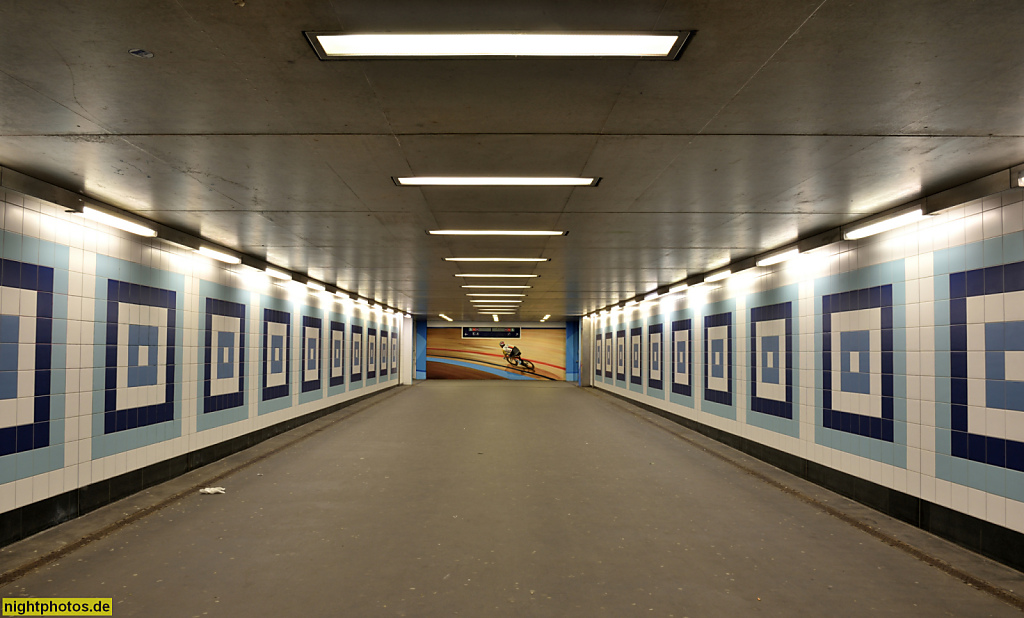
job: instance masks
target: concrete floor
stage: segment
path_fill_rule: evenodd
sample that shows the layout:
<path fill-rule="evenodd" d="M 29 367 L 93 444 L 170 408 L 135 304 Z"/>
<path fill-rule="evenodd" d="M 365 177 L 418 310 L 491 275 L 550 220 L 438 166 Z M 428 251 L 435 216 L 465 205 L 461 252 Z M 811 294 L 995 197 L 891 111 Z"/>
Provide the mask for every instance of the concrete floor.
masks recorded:
<path fill-rule="evenodd" d="M 324 425 L 321 431 L 217 482 L 227 488 L 226 495 L 189 495 L 2 588 L 2 597 L 113 597 L 115 616 L 575 616 L 914 615 L 996 616 L 1020 614 L 1014 607 L 902 552 L 705 451 L 694 433 L 679 439 L 630 406 L 590 390 L 558 383 L 437 381 L 401 388 L 348 419 Z M 1019 585 L 1021 574 L 970 556 L 991 577 Z M 8 560 L 31 547 L 32 538 L 6 554 Z M 929 551 L 959 551 L 933 539 Z"/>

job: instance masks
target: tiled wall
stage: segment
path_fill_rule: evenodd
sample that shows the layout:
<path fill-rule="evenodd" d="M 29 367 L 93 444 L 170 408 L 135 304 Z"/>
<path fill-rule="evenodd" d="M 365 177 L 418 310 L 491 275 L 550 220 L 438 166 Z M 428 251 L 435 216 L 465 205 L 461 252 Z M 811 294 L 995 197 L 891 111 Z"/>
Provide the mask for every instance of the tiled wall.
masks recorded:
<path fill-rule="evenodd" d="M 618 314 L 586 321 L 584 345 L 592 346 L 589 371 L 596 386 L 720 430 L 1010 530 L 1024 532 L 1024 208 L 1020 189 L 948 209 L 914 226 L 862 240 L 829 245 L 789 262 L 732 276 L 719 289 L 632 308 Z"/>
<path fill-rule="evenodd" d="M 400 322 L 396 316 L 311 294 L 303 285 L 275 286 L 261 273 L 245 267 L 227 267 L 156 239 L 139 238 L 83 219 L 47 203 L 12 192 L 0 195 L 0 514 L 252 432 L 398 383 Z"/>

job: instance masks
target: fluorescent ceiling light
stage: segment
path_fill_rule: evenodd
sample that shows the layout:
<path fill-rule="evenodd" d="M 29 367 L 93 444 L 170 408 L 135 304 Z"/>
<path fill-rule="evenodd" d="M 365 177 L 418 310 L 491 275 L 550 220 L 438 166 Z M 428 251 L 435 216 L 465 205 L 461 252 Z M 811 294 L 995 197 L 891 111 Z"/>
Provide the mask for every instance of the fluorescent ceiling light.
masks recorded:
<path fill-rule="evenodd" d="M 732 271 L 728 269 L 725 269 L 709 275 L 704 278 L 704 282 L 707 283 L 718 281 L 725 279 L 732 275 Z"/>
<path fill-rule="evenodd" d="M 880 221 L 849 231 L 844 234 L 844 239 L 849 240 L 854 240 L 867 237 L 873 235 L 917 222 L 924 218 L 922 209 L 918 208 L 913 210 L 891 218 Z"/>
<path fill-rule="evenodd" d="M 499 235 L 522 236 L 558 236 L 565 235 L 566 231 L 532 230 L 430 230 L 428 234 L 435 235 Z"/>
<path fill-rule="evenodd" d="M 583 57 L 634 57 L 675 58 L 687 36 L 683 33 L 530 34 L 526 33 L 455 33 L 399 34 L 381 33 L 347 34 L 310 31 L 307 35 L 322 58 L 397 57 L 478 57 L 482 56 Z"/>
<path fill-rule="evenodd" d="M 626 301 L 625 307 L 631 307 L 637 305 L 638 303 L 639 302 L 634 299 L 631 300 L 627 302 Z"/>
<path fill-rule="evenodd" d="M 269 276 L 281 280 L 285 281 L 289 281 L 293 278 L 291 275 L 285 272 L 269 266 L 263 270 Z"/>
<path fill-rule="evenodd" d="M 306 281 L 306 286 L 312 290 L 320 292 L 325 291 L 325 286 L 313 280 Z"/>
<path fill-rule="evenodd" d="M 662 294 L 659 294 L 656 290 L 648 293 L 644 296 L 644 301 L 652 301 L 662 296 Z"/>
<path fill-rule="evenodd" d="M 669 289 L 669 293 L 672 294 L 680 292 L 685 290 L 689 288 L 688 284 L 683 283 L 672 287 Z"/>
<path fill-rule="evenodd" d="M 567 177 L 400 177 L 394 179 L 400 186 L 593 186 L 597 183 L 598 178 Z"/>
<path fill-rule="evenodd" d="M 155 230 L 123 218 L 87 206 L 82 209 L 81 214 L 88 219 L 138 235 L 148 237 L 154 237 L 158 235 Z"/>
<path fill-rule="evenodd" d="M 334 293 L 337 298 L 342 299 L 351 299 L 351 295 L 346 292 L 339 290 Z"/>
<path fill-rule="evenodd" d="M 516 293 L 468 293 L 467 296 L 472 297 L 526 297 L 526 294 Z"/>
<path fill-rule="evenodd" d="M 493 319 L 496 323 L 497 322 L 499 321 L 498 314 L 492 314 Z"/>
<path fill-rule="evenodd" d="M 533 286 L 526 285 L 463 285 L 462 288 L 473 289 L 529 289 Z"/>
<path fill-rule="evenodd" d="M 472 303 L 495 304 L 501 304 L 520 303 L 525 302 L 521 300 L 507 299 L 471 299 L 468 301 Z"/>
<path fill-rule="evenodd" d="M 542 321 L 544 321 L 550 318 L 551 317 L 550 314 L 546 314 L 541 320 Z"/>
<path fill-rule="evenodd" d="M 219 261 L 231 264 L 237 264 L 241 263 L 241 259 L 236 256 L 216 250 L 206 246 L 202 246 L 196 251 L 200 254 Z"/>
<path fill-rule="evenodd" d="M 800 252 L 797 248 L 793 248 L 762 259 L 756 262 L 756 266 L 761 267 L 769 266 L 784 262 L 797 256 Z"/>
<path fill-rule="evenodd" d="M 462 258 L 445 258 L 445 261 L 460 262 L 543 262 L 550 261 L 550 258 L 504 258 L 496 257 L 492 258 L 478 257 L 464 257 Z"/>
<path fill-rule="evenodd" d="M 534 278 L 539 277 L 539 275 L 533 274 L 455 274 L 456 277 L 477 278 Z"/>
<path fill-rule="evenodd" d="M 451 322 L 454 320 L 453 319 L 444 314 L 439 314 L 439 318 L 440 317 L 447 321 Z"/>

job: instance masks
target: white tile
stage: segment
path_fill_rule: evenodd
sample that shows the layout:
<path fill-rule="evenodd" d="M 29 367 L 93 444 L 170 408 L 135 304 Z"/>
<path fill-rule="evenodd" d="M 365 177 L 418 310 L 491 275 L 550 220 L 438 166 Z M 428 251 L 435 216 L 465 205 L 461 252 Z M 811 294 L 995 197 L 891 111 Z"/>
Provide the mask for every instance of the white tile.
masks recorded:
<path fill-rule="evenodd" d="M 1024 503 L 1008 499 L 1005 502 L 1005 513 L 1006 517 L 1004 525 L 1013 530 L 1024 533 Z"/>
<path fill-rule="evenodd" d="M 989 493 L 985 494 L 987 500 L 986 513 L 987 520 L 994 524 L 1001 526 L 1006 526 L 1006 498 Z"/>
<path fill-rule="evenodd" d="M 987 505 L 987 493 L 973 488 L 967 488 L 968 494 L 968 514 L 979 519 L 987 519 L 986 513 Z"/>

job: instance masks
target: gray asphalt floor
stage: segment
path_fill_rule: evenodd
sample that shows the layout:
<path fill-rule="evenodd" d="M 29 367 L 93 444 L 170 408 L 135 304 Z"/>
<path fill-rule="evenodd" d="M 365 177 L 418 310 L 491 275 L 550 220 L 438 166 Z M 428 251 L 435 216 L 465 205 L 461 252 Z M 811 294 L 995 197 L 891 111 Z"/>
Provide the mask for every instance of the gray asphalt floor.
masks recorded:
<path fill-rule="evenodd" d="M 1017 608 L 815 507 L 821 500 L 888 529 L 894 535 L 1004 588 L 1022 590 L 1021 575 L 837 497 L 599 392 L 562 383 L 431 381 L 396 389 L 360 404 L 343 419 L 329 416 L 153 490 L 7 548 L 0 557 L 0 568 L 7 570 L 137 509 L 164 501 L 163 507 L 24 575 L 0 589 L 2 597 L 112 597 L 115 616 L 799 616 L 808 615 L 1019 616 Z M 204 495 L 188 490 L 219 470 L 225 495 Z M 786 483 L 793 491 L 782 491 L 745 466 Z M 182 487 L 185 497 L 166 499 Z"/>

